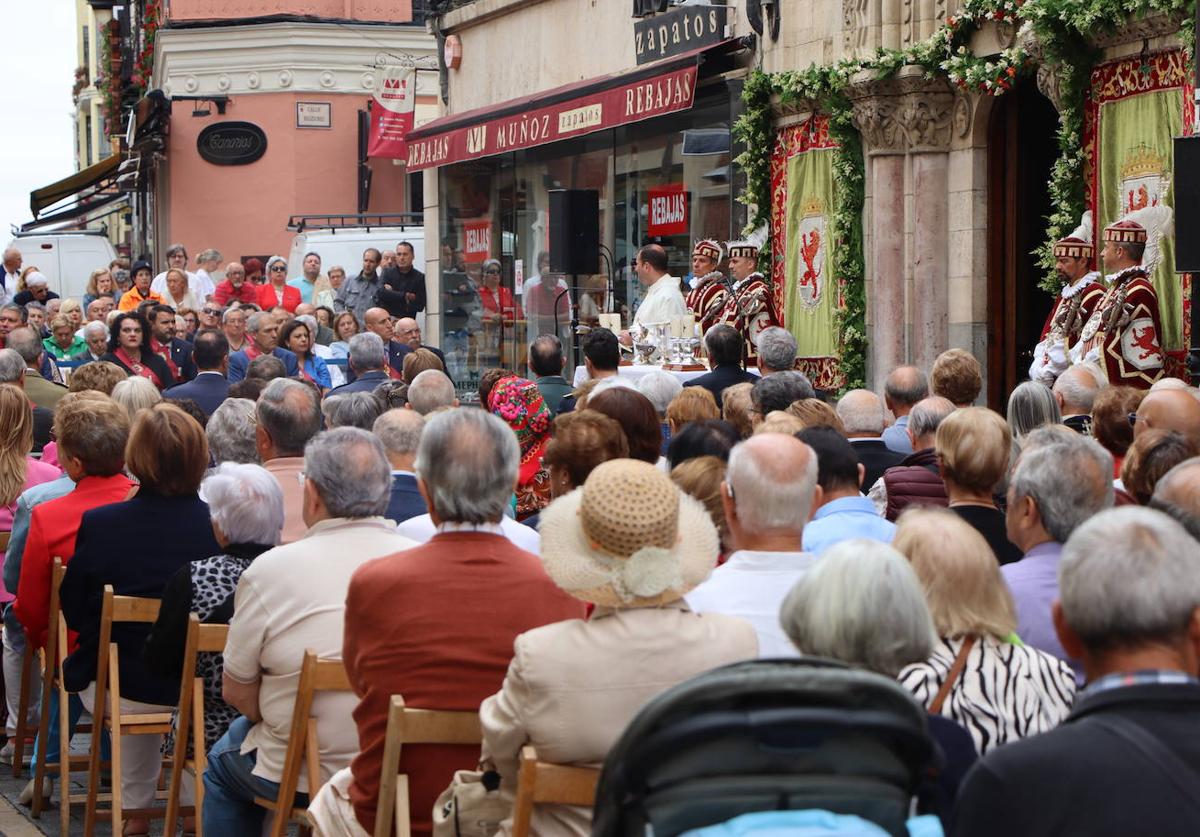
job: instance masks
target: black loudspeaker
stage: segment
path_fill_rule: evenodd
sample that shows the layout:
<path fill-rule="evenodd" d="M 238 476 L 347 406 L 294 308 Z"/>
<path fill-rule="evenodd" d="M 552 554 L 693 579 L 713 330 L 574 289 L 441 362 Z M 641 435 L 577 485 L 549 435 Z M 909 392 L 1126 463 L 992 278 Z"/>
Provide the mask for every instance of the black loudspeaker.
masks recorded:
<path fill-rule="evenodd" d="M 549 244 L 551 272 L 572 275 L 589 275 L 599 272 L 599 194 L 597 190 L 571 189 L 567 190 L 550 190 L 549 195 Z"/>
<path fill-rule="evenodd" d="M 1200 273 L 1200 136 L 1174 138 L 1174 161 L 1175 169 L 1173 195 L 1175 206 L 1175 268 L 1177 272 Z"/>

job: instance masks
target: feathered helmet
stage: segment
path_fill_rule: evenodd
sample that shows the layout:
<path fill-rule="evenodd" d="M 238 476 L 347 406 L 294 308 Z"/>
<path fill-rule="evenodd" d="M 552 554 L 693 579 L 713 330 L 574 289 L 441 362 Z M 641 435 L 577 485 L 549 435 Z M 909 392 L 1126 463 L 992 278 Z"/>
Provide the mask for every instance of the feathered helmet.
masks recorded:
<path fill-rule="evenodd" d="M 1080 225 L 1069 235 L 1055 242 L 1053 249 L 1054 257 L 1082 258 L 1090 260 L 1094 256 L 1093 235 L 1093 213 L 1089 210 L 1084 212 Z"/>
<path fill-rule="evenodd" d="M 743 239 L 728 242 L 726 246 L 730 257 L 757 259 L 760 248 L 766 240 L 768 228 L 764 225 Z"/>
<path fill-rule="evenodd" d="M 698 256 L 709 259 L 715 263 L 719 263 L 722 259 L 723 251 L 720 243 L 712 239 L 705 239 L 697 242 L 693 251 L 693 256 Z"/>

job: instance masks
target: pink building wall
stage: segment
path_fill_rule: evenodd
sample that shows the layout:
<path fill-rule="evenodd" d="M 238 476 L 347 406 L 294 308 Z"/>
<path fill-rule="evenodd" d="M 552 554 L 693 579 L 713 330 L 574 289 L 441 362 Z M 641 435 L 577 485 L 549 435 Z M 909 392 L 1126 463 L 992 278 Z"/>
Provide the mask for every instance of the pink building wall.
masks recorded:
<path fill-rule="evenodd" d="M 162 218 L 166 221 L 159 242 L 184 244 L 192 255 L 210 246 L 220 250 L 226 261 L 257 254 L 287 254 L 294 233 L 285 228 L 290 214 L 354 213 L 357 208 L 357 111 L 365 108 L 369 97 L 358 94 L 271 93 L 231 96 L 225 115 L 193 117 L 187 103 L 177 103 L 172 114 L 166 166 L 167 182 L 160 193 L 166 199 Z M 224 166 L 211 164 L 200 157 L 195 143 L 202 128 L 221 121 L 246 121 L 258 125 L 267 135 L 267 149 L 263 157 L 250 165 Z M 371 212 L 405 212 L 405 168 L 386 160 L 372 160 Z M 299 101 L 331 102 L 331 129 L 295 128 L 295 104 Z"/>
<path fill-rule="evenodd" d="M 412 20 L 412 0 L 167 0 L 167 15 L 170 20 L 200 20 L 237 19 L 278 14 L 309 15 L 332 18 L 375 21 L 408 22 Z"/>

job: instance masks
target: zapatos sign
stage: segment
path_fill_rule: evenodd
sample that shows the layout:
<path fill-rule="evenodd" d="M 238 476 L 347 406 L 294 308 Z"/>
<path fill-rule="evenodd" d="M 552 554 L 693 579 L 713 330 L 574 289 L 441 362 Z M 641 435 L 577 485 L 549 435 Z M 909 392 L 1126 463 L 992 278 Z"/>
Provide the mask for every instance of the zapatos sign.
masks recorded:
<path fill-rule="evenodd" d="M 634 28 L 636 61 L 638 65 L 677 55 L 720 42 L 725 36 L 727 9 L 722 6 L 683 6 L 666 13 L 635 21 Z"/>
<path fill-rule="evenodd" d="M 197 138 L 197 151 L 204 160 L 216 165 L 245 165 L 255 162 L 263 156 L 267 147 L 267 138 L 264 131 L 252 122 L 230 121 L 210 125 L 201 130 Z"/>

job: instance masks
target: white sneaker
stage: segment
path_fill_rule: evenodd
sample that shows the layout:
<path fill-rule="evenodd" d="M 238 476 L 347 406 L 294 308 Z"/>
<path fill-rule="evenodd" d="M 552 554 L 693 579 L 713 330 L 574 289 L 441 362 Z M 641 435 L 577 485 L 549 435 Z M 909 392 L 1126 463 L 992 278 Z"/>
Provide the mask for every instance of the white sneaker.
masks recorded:
<path fill-rule="evenodd" d="M 15 752 L 15 742 L 10 739 L 0 750 L 0 764 L 12 765 Z"/>
<path fill-rule="evenodd" d="M 35 784 L 35 779 L 31 778 L 19 794 L 18 801 L 21 805 L 31 806 L 34 794 Z M 43 800 L 48 803 L 53 794 L 53 778 L 47 775 L 43 777 Z"/>

